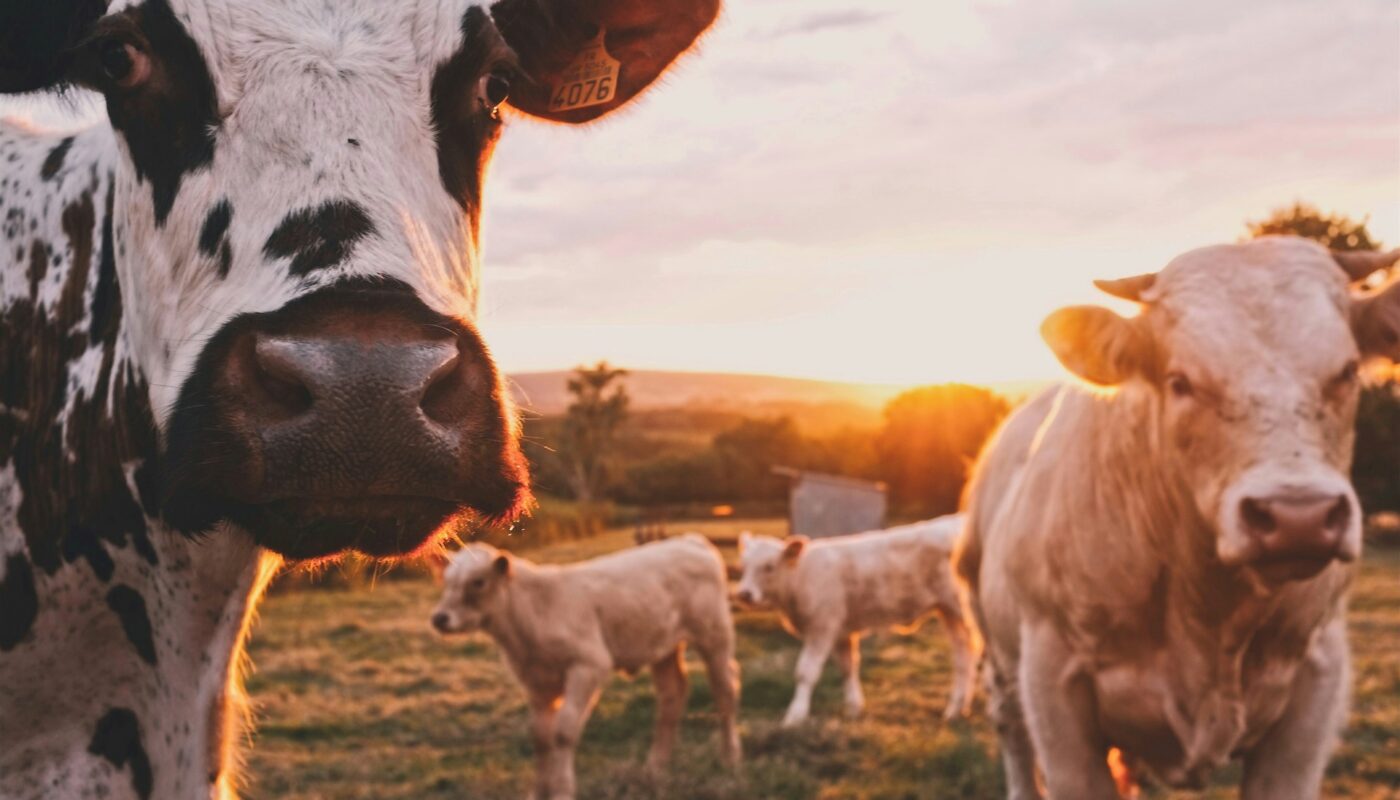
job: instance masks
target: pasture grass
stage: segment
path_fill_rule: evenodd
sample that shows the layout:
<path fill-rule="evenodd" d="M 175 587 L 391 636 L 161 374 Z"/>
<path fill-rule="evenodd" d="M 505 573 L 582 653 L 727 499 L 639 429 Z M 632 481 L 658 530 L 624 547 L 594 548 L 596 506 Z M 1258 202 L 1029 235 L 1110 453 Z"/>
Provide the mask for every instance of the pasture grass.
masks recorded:
<path fill-rule="evenodd" d="M 259 721 L 247 768 L 247 797 L 295 800 L 522 798 L 531 784 L 532 765 L 523 696 L 486 638 L 441 639 L 426 624 L 439 590 L 428 580 L 387 581 L 361 591 L 333 590 L 274 594 L 266 601 L 250 647 L 255 669 L 246 681 Z M 915 798 L 996 798 L 1004 795 L 994 735 L 979 707 L 972 719 L 946 724 L 940 719 L 952 675 L 947 646 L 936 622 L 909 637 L 886 634 L 869 637 L 861 647 L 868 709 L 862 720 L 844 720 L 835 665 L 829 665 L 815 697 L 813 722 L 791 731 L 777 724 L 792 693 L 797 644 L 770 614 L 745 612 L 736 616 L 744 684 L 741 717 L 746 762 L 737 776 L 719 764 L 715 721 L 702 667 L 691 657 L 691 695 L 672 769 L 657 778 L 640 765 L 650 742 L 654 699 L 648 676 L 618 677 L 606 688 L 578 749 L 579 797 L 609 800 L 687 799 L 704 800 L 861 800 Z M 1400 799 L 1400 550 L 1370 550 L 1350 610 L 1356 677 L 1352 719 L 1328 775 L 1325 798 Z M 631 532 L 618 530 L 591 540 L 561 544 L 528 555 L 546 561 L 569 561 L 628 546 Z M 1233 797 L 1232 772 L 1205 793 L 1177 793 L 1148 788 L 1148 800 Z M 781 520 L 690 525 L 716 535 L 743 529 L 779 534 Z"/>

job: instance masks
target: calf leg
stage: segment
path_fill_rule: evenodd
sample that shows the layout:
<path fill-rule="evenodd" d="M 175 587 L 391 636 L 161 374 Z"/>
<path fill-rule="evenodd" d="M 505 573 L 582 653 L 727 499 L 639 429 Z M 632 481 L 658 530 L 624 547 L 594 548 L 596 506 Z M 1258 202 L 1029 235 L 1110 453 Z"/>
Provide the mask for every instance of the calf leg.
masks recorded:
<path fill-rule="evenodd" d="M 739 666 L 734 656 L 733 628 L 723 631 L 716 641 L 709 642 L 703 647 L 697 646 L 706 665 L 707 675 L 721 727 L 721 754 L 726 763 L 736 767 L 741 759 L 741 747 L 736 720 L 739 702 L 740 686 Z"/>
<path fill-rule="evenodd" d="M 794 695 L 783 721 L 783 725 L 788 727 L 797 725 L 806 720 L 810 714 L 810 706 L 813 692 L 824 665 L 837 639 L 836 631 L 812 631 L 805 640 L 797 660 L 796 671 L 796 687 Z"/>
<path fill-rule="evenodd" d="M 974 695 L 977 670 L 977 658 L 971 633 L 964 621 L 961 608 L 955 605 L 951 607 L 940 607 L 937 611 L 950 642 L 954 673 L 954 679 L 947 706 L 944 713 L 945 721 L 970 714 Z"/>
<path fill-rule="evenodd" d="M 1323 773 L 1346 717 L 1350 679 L 1349 652 L 1342 623 L 1334 622 L 1318 639 L 1308 661 L 1303 665 L 1295 682 L 1292 697 L 1282 717 L 1246 756 L 1241 800 L 1314 800 L 1320 796 Z"/>
<path fill-rule="evenodd" d="M 1034 749 L 1031 742 L 1028 728 L 1025 722 L 1014 675 L 1002 676 L 994 666 L 984 672 L 984 680 L 987 697 L 987 712 L 996 729 L 1000 745 L 1007 787 L 1007 800 L 1040 800 L 1042 796 L 1037 781 Z"/>
<path fill-rule="evenodd" d="M 648 767 L 657 771 L 668 762 L 672 753 L 677 732 L 685 707 L 688 690 L 688 682 L 684 661 L 684 646 L 680 645 L 670 654 L 653 664 L 651 670 L 657 697 L 657 713 L 652 747 L 648 759 Z"/>
<path fill-rule="evenodd" d="M 859 644 L 860 640 L 859 633 L 837 638 L 835 649 L 836 661 L 844 676 L 844 702 L 847 715 L 854 718 L 859 716 L 863 711 L 865 702 L 859 674 L 860 658 Z"/>
<path fill-rule="evenodd" d="M 559 697 L 531 694 L 529 701 L 531 714 L 530 731 L 535 760 L 535 786 L 531 796 L 533 800 L 549 800 L 551 782 L 553 774 L 553 743 L 555 722 L 559 701 Z"/>
<path fill-rule="evenodd" d="M 1078 665 L 1073 654 L 1050 625 L 1023 626 L 1022 647 L 1019 676 L 1021 695 L 1030 732 L 1050 796 L 1054 800 L 1119 800 L 1117 787 L 1107 761 L 1108 747 L 1097 727 L 1095 701 L 1090 678 Z"/>
<path fill-rule="evenodd" d="M 609 673 L 608 668 L 580 664 L 570 668 L 566 674 L 562 702 L 554 720 L 548 787 L 548 800 L 572 800 L 576 795 L 574 754 L 583 729 L 597 701 L 601 688 Z"/>

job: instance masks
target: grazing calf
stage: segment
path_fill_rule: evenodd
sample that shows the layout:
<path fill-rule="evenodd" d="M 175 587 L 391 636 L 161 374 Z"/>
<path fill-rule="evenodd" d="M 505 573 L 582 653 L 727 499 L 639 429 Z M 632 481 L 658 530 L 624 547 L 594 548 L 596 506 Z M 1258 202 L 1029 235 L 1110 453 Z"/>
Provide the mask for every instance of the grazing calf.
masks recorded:
<path fill-rule="evenodd" d="M 603 686 L 616 669 L 631 674 L 649 666 L 658 697 L 655 732 L 648 764 L 657 769 L 670 758 L 688 690 L 683 650 L 692 643 L 704 660 L 722 727 L 722 754 L 736 766 L 741 752 L 736 724 L 739 679 L 724 563 L 717 550 L 701 535 L 691 534 L 564 567 L 537 565 L 482 544 L 469 545 L 456 555 L 446 570 L 443 596 L 430 621 L 442 633 L 483 630 L 499 644 L 506 660 L 528 695 L 536 760 L 536 798 L 551 800 L 575 796 L 574 751 Z"/>
<path fill-rule="evenodd" d="M 833 650 L 845 678 L 845 709 L 854 717 L 863 711 L 864 699 L 859 676 L 859 642 L 862 632 L 891 627 L 911 633 L 931 614 L 940 616 L 952 645 L 954 682 L 944 717 L 950 719 L 970 711 L 976 674 L 976 645 L 964 621 L 950 566 L 950 554 L 963 519 L 956 514 L 918 523 L 879 531 L 809 541 L 801 536 L 780 539 L 743 533 L 740 537 L 742 576 L 736 597 L 747 604 L 776 606 L 788 630 L 804 642 L 796 665 L 796 690 L 783 722 L 795 726 L 809 717 L 812 693 L 827 658 Z"/>
<path fill-rule="evenodd" d="M 1317 799 L 1323 772 L 1345 716 L 1350 676 L 1344 605 L 1361 544 L 1361 510 L 1349 481 L 1358 393 L 1358 361 L 1365 356 L 1395 357 L 1400 336 L 1400 284 L 1362 295 L 1347 285 L 1397 257 L 1339 256 L 1302 239 L 1280 237 L 1190 251 L 1155 274 L 1100 284 L 1101 289 L 1141 304 L 1141 314 L 1129 320 L 1092 305 L 1062 309 L 1048 318 L 1041 330 L 1067 368 L 1104 388 L 1050 389 L 1012 414 L 982 455 L 968 493 L 968 519 L 955 561 L 986 643 L 989 708 L 999 731 L 1009 790 L 1013 800 L 1041 797 L 1040 780 L 1056 800 L 1116 799 L 1135 771 L 1147 770 L 1174 787 L 1201 787 L 1227 760 L 1242 758 L 1244 800 Z M 1106 763 L 1111 747 L 1120 750 L 1120 770 Z"/>
<path fill-rule="evenodd" d="M 585 122 L 626 102 L 660 74 L 714 18 L 718 0 L 500 0 L 489 5 L 473 0 L 6 0 L 0 4 L 0 94 L 80 86 L 102 93 L 107 118 L 86 130 L 61 137 L 0 121 L 0 798 L 221 798 L 233 795 L 230 747 L 240 739 L 236 666 L 257 593 L 281 557 L 310 560 L 352 549 L 390 557 L 427 545 L 465 515 L 510 519 L 530 500 L 513 416 L 474 320 L 479 269 L 478 228 L 484 170 L 509 110 L 560 122 Z"/>

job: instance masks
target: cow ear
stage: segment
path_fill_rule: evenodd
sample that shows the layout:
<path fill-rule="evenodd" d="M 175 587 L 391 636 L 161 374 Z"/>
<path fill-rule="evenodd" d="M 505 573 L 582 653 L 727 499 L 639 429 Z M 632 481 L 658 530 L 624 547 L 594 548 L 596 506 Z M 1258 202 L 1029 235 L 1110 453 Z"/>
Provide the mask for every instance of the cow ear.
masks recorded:
<path fill-rule="evenodd" d="M 0 94 L 26 93 L 55 88 L 66 83 L 68 70 L 71 65 L 73 48 L 81 42 L 96 21 L 106 13 L 107 0 L 7 0 L 0 4 Z"/>
<path fill-rule="evenodd" d="M 788 536 L 785 541 L 782 556 L 785 561 L 794 562 L 803 554 L 809 541 L 808 537 L 800 535 Z"/>
<path fill-rule="evenodd" d="M 1395 279 L 1377 291 L 1354 298 L 1351 316 L 1351 327 L 1359 348 L 1364 356 L 1387 358 L 1393 362 L 1400 363 L 1400 279 Z"/>
<path fill-rule="evenodd" d="M 505 554 L 500 554 L 493 562 L 493 570 L 498 576 L 508 577 L 512 571 L 512 565 L 510 557 Z"/>
<path fill-rule="evenodd" d="M 557 122 L 578 123 L 595 119 L 627 103 L 655 81 L 711 25 L 718 13 L 720 0 L 499 0 L 491 6 L 492 17 L 506 41 L 516 53 L 528 80 L 512 88 L 508 102 L 522 112 Z"/>
<path fill-rule="evenodd" d="M 1074 306 L 1056 310 L 1041 325 L 1041 335 L 1062 364 L 1076 375 L 1092 383 L 1106 386 L 1119 384 L 1136 374 L 1147 373 L 1152 352 L 1150 342 L 1135 320 L 1126 319 L 1108 309 L 1097 306 Z"/>

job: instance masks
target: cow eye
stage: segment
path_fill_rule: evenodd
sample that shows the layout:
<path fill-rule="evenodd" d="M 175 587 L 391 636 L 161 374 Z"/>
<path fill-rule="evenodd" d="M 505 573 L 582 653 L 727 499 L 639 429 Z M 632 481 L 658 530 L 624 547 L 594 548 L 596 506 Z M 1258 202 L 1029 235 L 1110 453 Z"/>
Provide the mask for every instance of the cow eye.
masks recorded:
<path fill-rule="evenodd" d="M 480 590 L 484 588 L 486 584 L 485 578 L 479 578 L 472 581 L 470 585 L 473 590 Z"/>
<path fill-rule="evenodd" d="M 1359 364 L 1357 360 L 1351 360 L 1337 376 L 1335 380 L 1337 384 L 1350 384 L 1356 382 L 1359 377 Z"/>
<path fill-rule="evenodd" d="M 116 87 L 127 89 L 133 88 L 144 82 L 151 72 L 150 59 L 147 54 L 130 43 L 116 38 L 109 38 L 98 44 L 97 57 L 98 66 L 104 78 Z"/>
<path fill-rule="evenodd" d="M 1172 372 L 1167 375 L 1166 380 L 1167 387 L 1173 396 L 1180 398 L 1190 398 L 1194 393 L 1194 388 L 1188 378 L 1183 374 L 1179 372 Z"/>
<path fill-rule="evenodd" d="M 487 108 L 493 111 L 506 101 L 509 96 L 511 86 L 509 73 L 502 70 L 495 70 L 482 78 L 482 92 Z"/>

